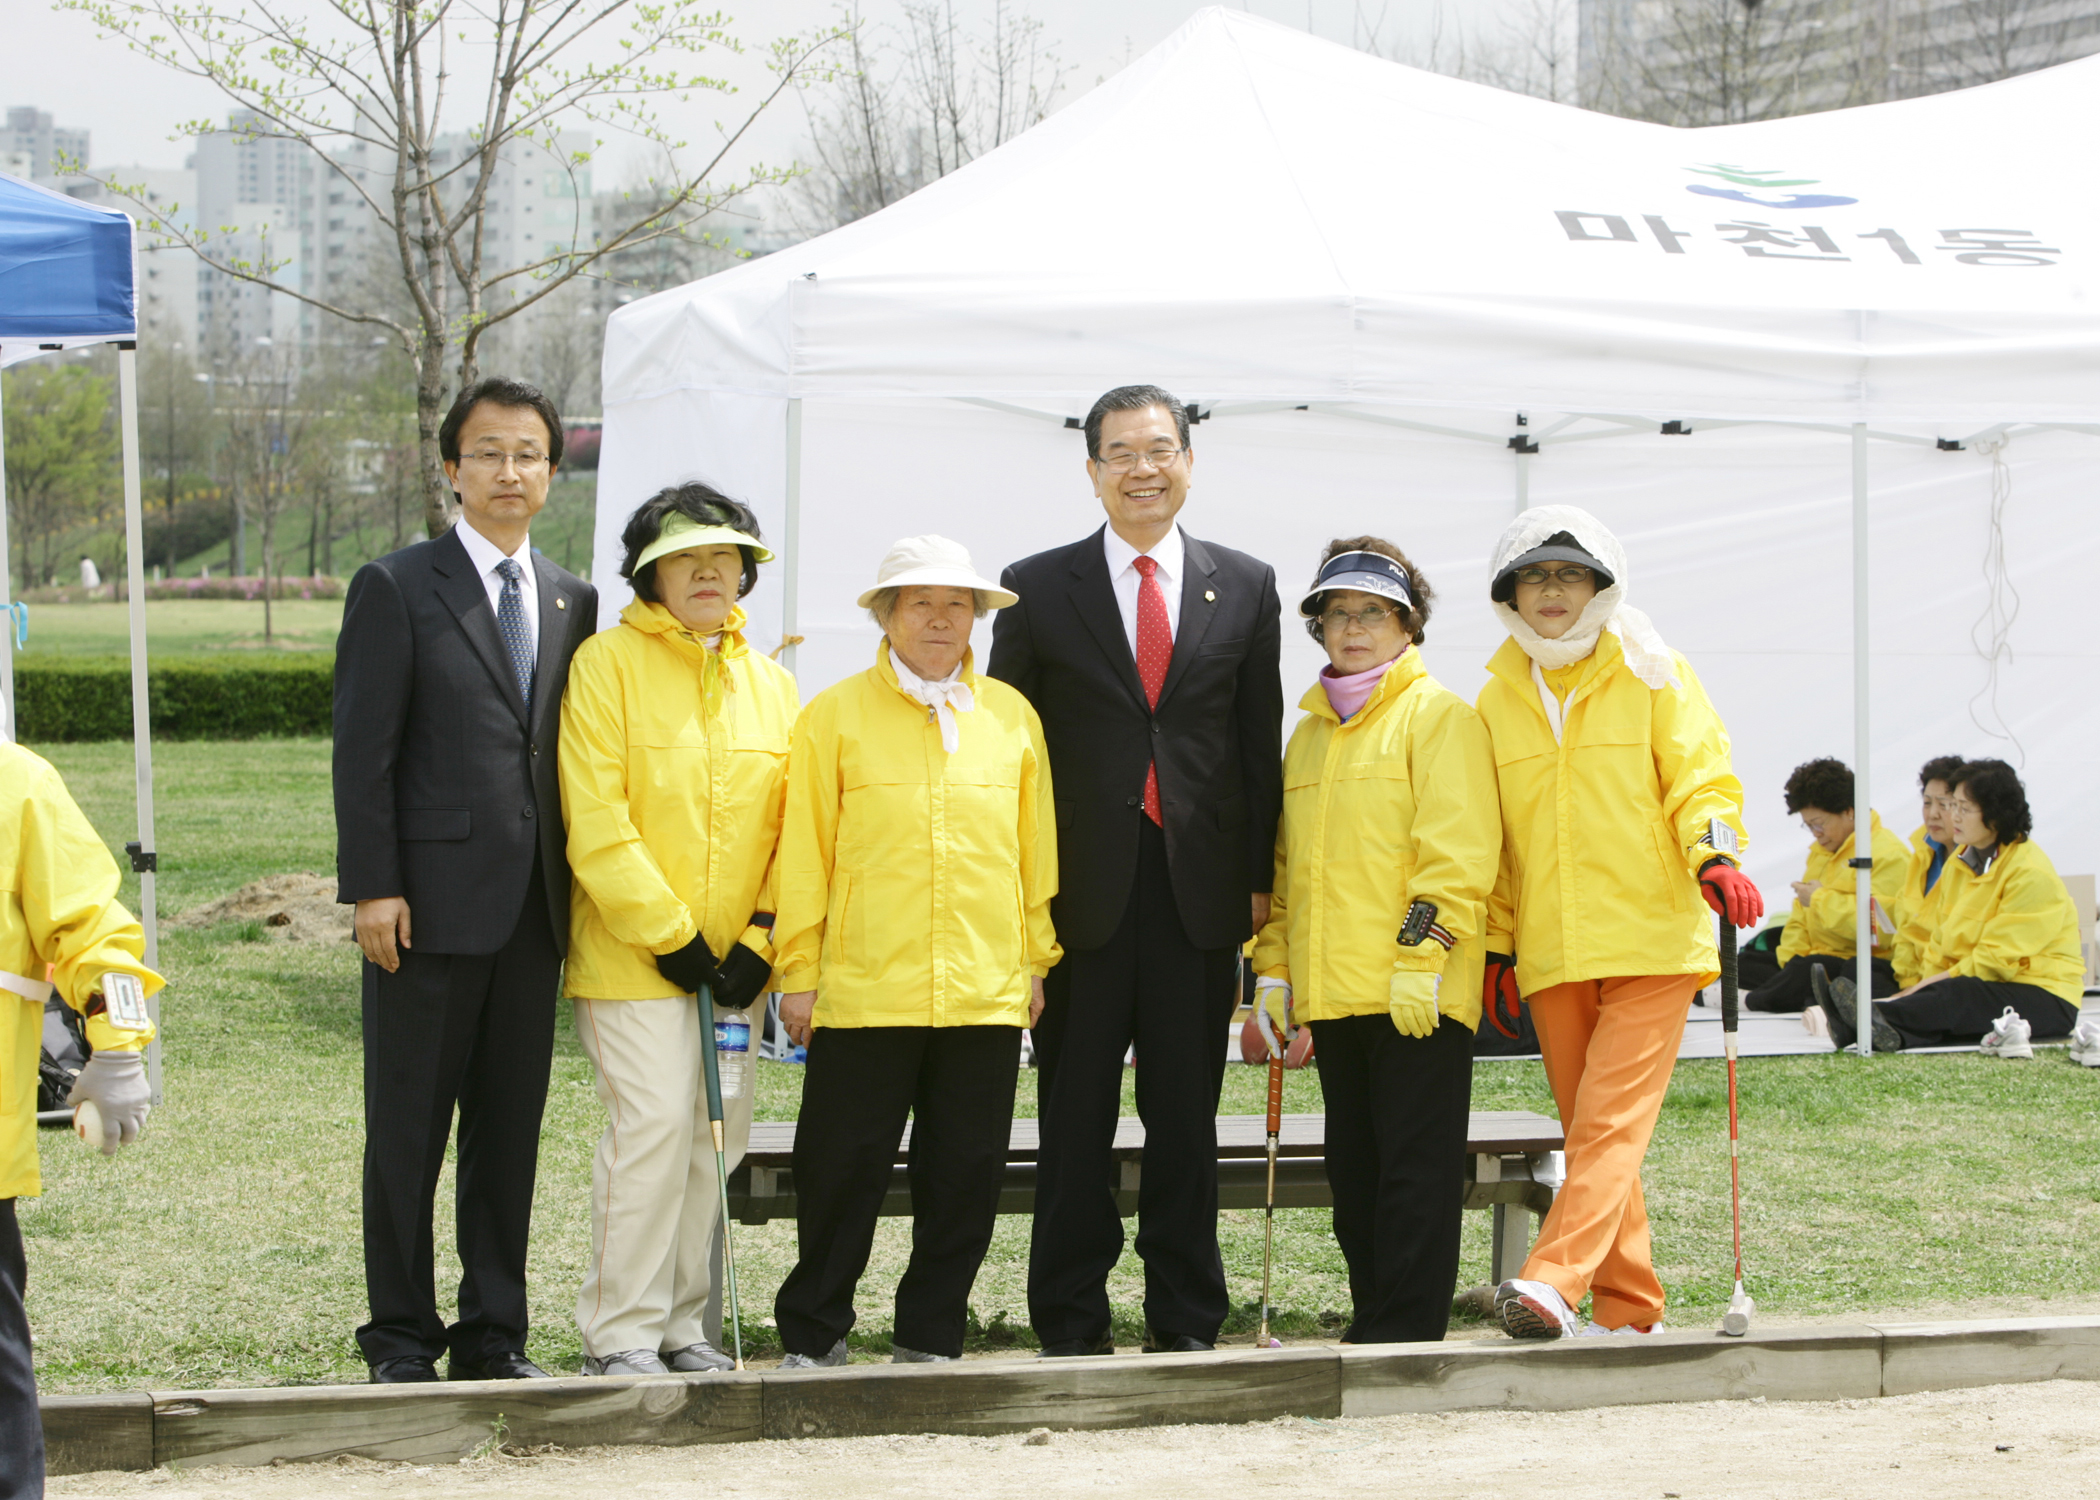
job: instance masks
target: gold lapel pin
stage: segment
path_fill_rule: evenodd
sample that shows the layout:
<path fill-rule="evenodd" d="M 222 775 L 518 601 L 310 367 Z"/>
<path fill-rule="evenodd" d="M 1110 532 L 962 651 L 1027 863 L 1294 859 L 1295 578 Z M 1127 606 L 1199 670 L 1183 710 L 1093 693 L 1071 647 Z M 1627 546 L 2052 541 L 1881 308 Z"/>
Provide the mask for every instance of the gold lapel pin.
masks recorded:
<path fill-rule="evenodd" d="M 1206 590 L 1204 597 L 1206 602 L 1215 602 L 1216 596 L 1215 591 Z"/>
<path fill-rule="evenodd" d="M 566 599 L 558 597 L 556 603 L 558 610 L 566 610 Z"/>

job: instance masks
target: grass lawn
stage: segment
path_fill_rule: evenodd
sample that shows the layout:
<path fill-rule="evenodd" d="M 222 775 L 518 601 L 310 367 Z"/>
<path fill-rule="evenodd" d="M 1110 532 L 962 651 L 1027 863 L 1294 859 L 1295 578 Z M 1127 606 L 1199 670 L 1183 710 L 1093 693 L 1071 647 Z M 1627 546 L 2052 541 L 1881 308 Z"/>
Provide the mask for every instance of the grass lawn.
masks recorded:
<path fill-rule="evenodd" d="M 40 1379 L 49 1391 L 363 1379 L 351 1331 L 365 1317 L 359 1232 L 360 1060 L 356 950 L 246 941 L 231 927 L 164 936 L 167 1100 L 139 1145 L 107 1160 L 57 1130 L 44 1133 L 45 1196 L 22 1204 Z M 2024 1065 L 1961 1056 L 1753 1059 L 1742 1068 L 1749 1270 L 1762 1313 L 1798 1318 L 1964 1305 L 2091 1311 L 2100 1292 L 2100 1070 L 2079 1069 L 2055 1049 Z M 162 911 L 183 911 L 268 873 L 332 869 L 327 743 L 316 741 L 166 744 L 156 748 Z M 1645 1175 L 1659 1263 L 1678 1321 L 1697 1326 L 1717 1319 L 1730 1283 L 1724 1071 L 1719 1061 L 1679 1066 Z M 571 1312 L 587 1241 L 589 1159 L 603 1119 L 564 1008 L 542 1147 L 533 1259 L 533 1356 L 554 1371 L 575 1371 L 581 1355 Z M 1278 1214 L 1281 1328 L 1306 1337 L 1332 1325 L 1347 1308 L 1346 1277 L 1323 1210 Z M 46 749 L 114 850 L 132 835 L 131 747 L 103 743 Z M 982 1346 L 1026 1341 L 1026 1219 L 1003 1218 L 973 1297 Z M 737 1229 L 749 1348 L 778 1350 L 762 1319 L 795 1254 L 793 1223 Z M 909 1246 L 909 1221 L 886 1220 L 863 1288 L 856 1346 L 886 1350 L 893 1289 Z M 1241 1323 L 1250 1331 L 1260 1269 L 1261 1213 L 1226 1214 L 1223 1248 Z M 1552 1109 L 1537 1064 L 1492 1062 L 1475 1070 L 1474 1107 Z M 1128 1252 L 1112 1280 L 1119 1342 L 1136 1342 L 1143 1278 Z M 760 1117 L 794 1118 L 801 1070 L 762 1063 Z M 1226 1083 L 1225 1112 L 1258 1114 L 1265 1074 L 1234 1066 Z M 1463 1280 L 1485 1279 L 1488 1215 L 1467 1214 Z M 1317 1075 L 1292 1075 L 1286 1109 L 1320 1109 Z M 440 1288 L 457 1284 L 444 1221 L 450 1182 L 440 1188 Z M 1023 1074 L 1020 1111 L 1033 1112 L 1033 1077 Z"/>
<path fill-rule="evenodd" d="M 146 605 L 149 656 L 263 650 L 263 603 L 240 600 L 149 600 Z M 106 602 L 30 605 L 28 645 L 19 654 L 31 658 L 53 656 L 129 656 L 128 604 Z M 341 600 L 304 600 L 294 597 L 272 603 L 272 649 L 333 652 L 344 608 Z"/>

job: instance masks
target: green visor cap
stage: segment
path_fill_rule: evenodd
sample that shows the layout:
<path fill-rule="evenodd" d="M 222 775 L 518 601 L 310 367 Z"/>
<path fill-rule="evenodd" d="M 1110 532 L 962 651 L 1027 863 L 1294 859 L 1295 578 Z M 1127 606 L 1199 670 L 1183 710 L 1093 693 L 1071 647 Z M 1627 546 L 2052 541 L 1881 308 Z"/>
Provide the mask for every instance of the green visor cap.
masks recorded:
<path fill-rule="evenodd" d="M 772 562 L 776 555 L 754 537 L 729 527 L 703 525 L 682 516 L 673 516 L 665 525 L 657 538 L 643 550 L 633 566 L 636 572 L 663 556 L 712 543 L 726 544 L 751 549 L 757 563 Z"/>

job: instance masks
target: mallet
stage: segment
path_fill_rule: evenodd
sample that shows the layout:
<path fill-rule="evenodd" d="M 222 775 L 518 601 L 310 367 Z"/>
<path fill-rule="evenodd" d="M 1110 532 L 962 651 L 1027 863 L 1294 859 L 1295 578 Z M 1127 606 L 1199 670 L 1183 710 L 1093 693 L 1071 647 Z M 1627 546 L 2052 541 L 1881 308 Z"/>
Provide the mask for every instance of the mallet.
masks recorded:
<path fill-rule="evenodd" d="M 1739 1337 L 1746 1335 L 1756 1306 L 1743 1284 L 1739 1149 L 1739 1126 L 1737 1077 L 1739 1004 L 1738 991 L 1737 935 L 1732 922 L 1725 913 L 1720 918 L 1719 948 L 1722 1020 L 1727 1071 L 1728 1110 L 1735 1265 L 1734 1290 L 1720 1330 L 1726 1336 Z"/>
<path fill-rule="evenodd" d="M 697 992 L 704 1080 L 713 1142 L 718 1171 L 719 1212 L 723 1231 L 723 1260 L 728 1301 L 728 1316 L 733 1335 L 735 1368 L 740 1371 L 745 1368 L 741 1340 L 741 1323 L 727 1187 L 724 1104 L 715 1041 L 715 1015 L 711 986 L 702 983 Z"/>
<path fill-rule="evenodd" d="M 1267 1173 L 1267 1194 L 1260 1322 L 1257 1337 L 1257 1348 L 1280 1347 L 1280 1343 L 1272 1340 L 1269 1326 L 1273 1231 L 1284 1071 L 1284 1060 L 1280 1053 L 1282 1038 L 1276 1039 L 1280 1051 L 1269 1060 L 1266 1131 Z"/>

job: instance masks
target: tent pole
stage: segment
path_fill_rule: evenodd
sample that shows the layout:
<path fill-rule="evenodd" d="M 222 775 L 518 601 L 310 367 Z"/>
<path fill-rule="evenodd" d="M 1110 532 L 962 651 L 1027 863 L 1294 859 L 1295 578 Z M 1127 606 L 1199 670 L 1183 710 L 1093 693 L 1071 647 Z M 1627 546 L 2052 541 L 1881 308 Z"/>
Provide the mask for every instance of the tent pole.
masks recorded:
<path fill-rule="evenodd" d="M 1874 931 L 1872 917 L 1872 839 L 1868 555 L 1868 431 L 1865 423 L 1852 425 L 1853 593 L 1853 636 L 1855 716 L 1854 787 L 1855 824 L 1853 870 L 1856 882 L 1856 1044 L 1862 1056 L 1872 1057 L 1871 968 Z"/>
<path fill-rule="evenodd" d="M 799 612 L 799 543 L 800 527 L 803 413 L 801 397 L 787 400 L 785 511 L 783 552 L 786 565 L 783 571 L 782 641 L 790 641 L 798 634 Z M 784 646 L 781 655 L 782 665 L 792 673 L 795 669 L 797 648 L 792 644 Z"/>
<path fill-rule="evenodd" d="M 15 688 L 13 674 L 14 622 L 8 612 L 11 608 L 11 571 L 7 519 L 4 415 L 0 415 L 0 741 L 16 743 Z"/>
<path fill-rule="evenodd" d="M 1520 515 L 1529 508 L 1528 492 L 1529 488 L 1529 469 L 1532 455 L 1521 451 L 1516 454 L 1516 512 Z"/>
<path fill-rule="evenodd" d="M 133 862 L 140 879 L 140 911 L 147 967 L 159 972 L 156 887 L 156 865 L 145 605 L 146 599 L 138 413 L 139 409 L 136 343 L 127 340 L 118 344 L 132 690 L 139 838 Z M 148 1082 L 156 1105 L 164 1099 L 158 1031 L 147 1052 Z M 160 1011 L 157 995 L 148 1002 L 157 1029 Z"/>

